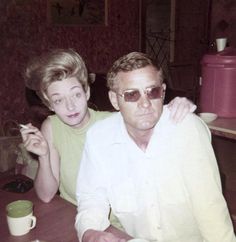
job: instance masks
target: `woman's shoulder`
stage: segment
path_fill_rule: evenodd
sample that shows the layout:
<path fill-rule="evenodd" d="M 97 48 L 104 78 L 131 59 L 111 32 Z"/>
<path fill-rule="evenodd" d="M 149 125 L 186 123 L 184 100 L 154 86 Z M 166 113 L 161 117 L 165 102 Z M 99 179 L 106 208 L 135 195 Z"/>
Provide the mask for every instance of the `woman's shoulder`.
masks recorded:
<path fill-rule="evenodd" d="M 53 115 L 52 115 L 50 116 L 49 116 L 43 121 L 41 125 L 41 129 L 48 129 L 50 126 L 51 128 L 52 118 Z"/>
<path fill-rule="evenodd" d="M 52 123 L 50 117 L 47 117 L 43 122 L 41 126 L 41 131 L 44 137 L 48 140 L 50 139 L 51 141 L 52 137 Z"/>
<path fill-rule="evenodd" d="M 42 128 L 46 128 L 45 129 L 52 132 L 53 136 L 57 136 L 62 133 L 63 133 L 63 130 L 65 130 L 67 126 L 56 116 L 58 115 L 51 115 L 47 117 L 44 121 L 42 125 Z"/>

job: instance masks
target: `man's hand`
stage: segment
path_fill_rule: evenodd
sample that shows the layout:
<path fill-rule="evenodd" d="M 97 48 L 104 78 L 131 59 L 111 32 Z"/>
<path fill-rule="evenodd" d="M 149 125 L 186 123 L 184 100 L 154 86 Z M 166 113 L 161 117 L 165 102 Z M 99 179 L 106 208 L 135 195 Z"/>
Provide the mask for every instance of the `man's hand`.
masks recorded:
<path fill-rule="evenodd" d="M 196 110 L 197 106 L 191 102 L 191 101 L 184 97 L 176 97 L 167 105 L 170 111 L 170 118 L 176 123 L 180 122 L 184 119 L 187 114 L 191 112 L 192 113 Z"/>
<path fill-rule="evenodd" d="M 109 232 L 108 232 L 93 230 L 90 229 L 85 232 L 82 239 L 82 242 L 127 242 L 127 240 L 126 239 L 122 239 Z"/>

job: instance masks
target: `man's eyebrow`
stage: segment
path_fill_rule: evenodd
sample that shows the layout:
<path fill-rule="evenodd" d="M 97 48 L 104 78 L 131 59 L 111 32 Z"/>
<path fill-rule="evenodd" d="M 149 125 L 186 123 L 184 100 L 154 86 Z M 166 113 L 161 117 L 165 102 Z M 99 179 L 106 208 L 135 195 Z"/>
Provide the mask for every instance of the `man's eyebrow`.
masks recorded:
<path fill-rule="evenodd" d="M 161 87 L 161 85 L 151 84 L 153 85 L 150 85 L 146 87 L 143 89 L 142 90 L 145 90 L 149 88 L 157 87 Z M 139 88 L 130 88 L 123 90 L 124 91 L 132 91 L 141 90 Z"/>

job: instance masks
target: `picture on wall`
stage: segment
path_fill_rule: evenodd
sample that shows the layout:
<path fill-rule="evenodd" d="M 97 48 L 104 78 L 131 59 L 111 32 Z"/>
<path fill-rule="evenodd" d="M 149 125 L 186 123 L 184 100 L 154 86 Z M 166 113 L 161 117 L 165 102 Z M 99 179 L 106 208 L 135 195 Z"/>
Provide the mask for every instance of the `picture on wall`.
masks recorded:
<path fill-rule="evenodd" d="M 107 25 L 107 0 L 48 0 L 48 15 L 49 23 L 53 24 L 62 25 Z"/>

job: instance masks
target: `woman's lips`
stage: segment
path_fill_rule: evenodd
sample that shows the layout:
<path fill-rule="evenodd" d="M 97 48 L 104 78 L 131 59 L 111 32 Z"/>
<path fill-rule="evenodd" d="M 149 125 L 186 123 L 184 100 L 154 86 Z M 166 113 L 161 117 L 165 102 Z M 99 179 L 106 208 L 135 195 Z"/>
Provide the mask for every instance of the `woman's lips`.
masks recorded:
<path fill-rule="evenodd" d="M 76 114 L 67 115 L 68 118 L 75 118 L 79 116 L 79 113 L 74 113 Z"/>

